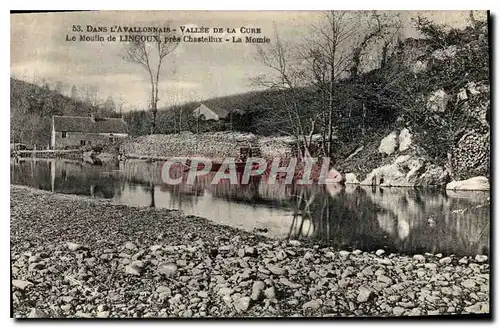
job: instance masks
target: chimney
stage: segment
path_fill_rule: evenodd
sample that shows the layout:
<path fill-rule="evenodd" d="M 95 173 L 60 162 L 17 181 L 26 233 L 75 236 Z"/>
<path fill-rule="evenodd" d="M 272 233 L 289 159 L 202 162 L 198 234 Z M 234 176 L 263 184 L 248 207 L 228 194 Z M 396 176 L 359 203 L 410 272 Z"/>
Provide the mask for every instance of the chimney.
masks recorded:
<path fill-rule="evenodd" d="M 95 122 L 95 118 L 94 114 L 90 114 L 92 115 L 90 117 L 92 122 Z"/>

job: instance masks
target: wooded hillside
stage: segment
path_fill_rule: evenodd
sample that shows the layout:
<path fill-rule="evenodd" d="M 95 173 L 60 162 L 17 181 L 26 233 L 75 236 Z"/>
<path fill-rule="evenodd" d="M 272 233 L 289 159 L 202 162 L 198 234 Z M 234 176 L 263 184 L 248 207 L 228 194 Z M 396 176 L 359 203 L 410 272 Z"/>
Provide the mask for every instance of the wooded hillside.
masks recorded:
<path fill-rule="evenodd" d="M 97 116 L 101 116 L 116 117 L 118 114 L 113 111 L 94 106 L 82 101 L 65 96 L 53 90 L 50 90 L 48 86 L 43 87 L 23 81 L 11 78 L 10 80 L 11 84 L 11 142 L 20 142 L 41 147 L 47 146 L 50 142 L 51 121 L 52 115 L 62 115 L 89 116 L 93 114 Z"/>

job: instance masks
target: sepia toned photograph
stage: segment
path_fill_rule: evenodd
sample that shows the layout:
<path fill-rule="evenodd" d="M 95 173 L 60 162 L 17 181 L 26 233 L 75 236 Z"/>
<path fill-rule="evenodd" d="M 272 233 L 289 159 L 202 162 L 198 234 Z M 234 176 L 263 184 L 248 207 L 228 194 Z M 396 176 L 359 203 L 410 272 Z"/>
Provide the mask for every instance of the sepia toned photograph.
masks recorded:
<path fill-rule="evenodd" d="M 491 215 L 490 182 L 491 108 L 491 16 L 487 11 L 120 11 L 10 12 L 10 261 L 11 317 L 18 319 L 90 319 L 323 318 L 327 320 L 368 318 L 491 319 L 490 269 Z"/>

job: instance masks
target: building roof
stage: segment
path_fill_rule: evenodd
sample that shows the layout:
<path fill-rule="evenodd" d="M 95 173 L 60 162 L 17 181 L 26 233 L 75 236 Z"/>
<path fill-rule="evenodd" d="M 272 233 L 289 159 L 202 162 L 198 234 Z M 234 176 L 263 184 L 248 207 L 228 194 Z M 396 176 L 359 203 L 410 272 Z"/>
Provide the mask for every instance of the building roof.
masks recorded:
<path fill-rule="evenodd" d="M 86 117 L 68 116 L 53 116 L 53 123 L 55 131 L 77 132 L 92 133 L 128 133 L 127 124 L 122 118 L 94 118 L 90 116 Z"/>
<path fill-rule="evenodd" d="M 196 116 L 201 112 L 201 109 L 206 109 L 211 111 L 218 116 L 218 117 L 223 119 L 227 117 L 229 113 L 229 111 L 225 110 L 226 109 L 214 107 L 210 108 L 203 104 L 202 104 L 193 110 L 193 115 Z"/>

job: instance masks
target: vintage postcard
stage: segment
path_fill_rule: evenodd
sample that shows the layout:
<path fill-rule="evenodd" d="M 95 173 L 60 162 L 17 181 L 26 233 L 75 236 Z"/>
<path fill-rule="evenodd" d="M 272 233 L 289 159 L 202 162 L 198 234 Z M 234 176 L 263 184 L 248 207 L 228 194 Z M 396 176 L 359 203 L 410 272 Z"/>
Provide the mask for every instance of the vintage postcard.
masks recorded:
<path fill-rule="evenodd" d="M 215 318 L 360 317 L 490 318 L 490 143 L 490 17 L 487 11 L 114 11 L 11 13 L 10 142 L 11 317 L 16 318 Z"/>

